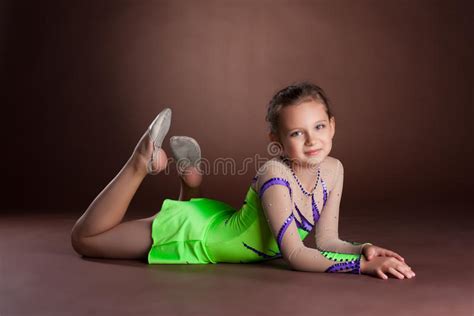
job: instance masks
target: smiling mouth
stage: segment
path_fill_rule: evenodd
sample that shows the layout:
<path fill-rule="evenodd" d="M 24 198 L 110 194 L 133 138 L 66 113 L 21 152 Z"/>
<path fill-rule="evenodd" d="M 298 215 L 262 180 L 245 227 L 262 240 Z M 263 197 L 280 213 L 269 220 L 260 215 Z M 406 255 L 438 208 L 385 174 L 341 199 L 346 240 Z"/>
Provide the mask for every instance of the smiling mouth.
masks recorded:
<path fill-rule="evenodd" d="M 313 150 L 305 152 L 305 154 L 311 155 L 319 153 L 321 149 L 315 149 L 317 150 Z"/>

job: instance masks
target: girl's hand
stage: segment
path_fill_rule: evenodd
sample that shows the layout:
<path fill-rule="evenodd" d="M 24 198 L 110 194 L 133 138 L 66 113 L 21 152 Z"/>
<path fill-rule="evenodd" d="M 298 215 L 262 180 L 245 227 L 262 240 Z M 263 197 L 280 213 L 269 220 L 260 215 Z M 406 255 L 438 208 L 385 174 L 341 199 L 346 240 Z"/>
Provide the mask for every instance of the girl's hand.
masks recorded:
<path fill-rule="evenodd" d="M 361 260 L 361 273 L 377 276 L 383 279 L 388 279 L 387 273 L 389 273 L 396 277 L 400 279 L 411 278 L 415 276 L 415 274 L 407 264 L 399 260 L 394 257 L 376 257 L 369 261 L 367 261 L 362 255 Z"/>
<path fill-rule="evenodd" d="M 396 258 L 401 261 L 404 262 L 404 258 L 402 257 L 398 254 L 390 250 L 385 249 L 377 246 L 371 245 L 367 245 L 363 247 L 362 253 L 368 261 L 372 260 L 375 257 L 381 256 L 384 257 L 392 257 Z"/>

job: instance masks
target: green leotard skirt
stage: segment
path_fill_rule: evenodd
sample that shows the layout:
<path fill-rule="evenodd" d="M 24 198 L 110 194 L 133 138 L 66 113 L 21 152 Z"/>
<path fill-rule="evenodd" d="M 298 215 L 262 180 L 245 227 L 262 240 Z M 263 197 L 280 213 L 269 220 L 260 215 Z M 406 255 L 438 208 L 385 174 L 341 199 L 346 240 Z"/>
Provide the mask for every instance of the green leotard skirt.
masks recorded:
<path fill-rule="evenodd" d="M 148 255 L 148 264 L 202 264 L 223 262 L 236 263 L 254 262 L 282 257 L 280 251 L 269 227 L 262 209 L 258 195 L 251 186 L 246 195 L 245 201 L 240 210 L 236 210 L 226 203 L 216 200 L 205 198 L 194 198 L 188 201 L 180 201 L 169 199 L 164 200 L 162 207 L 152 223 L 152 234 L 153 244 Z M 308 232 L 298 227 L 299 236 L 304 239 Z"/>

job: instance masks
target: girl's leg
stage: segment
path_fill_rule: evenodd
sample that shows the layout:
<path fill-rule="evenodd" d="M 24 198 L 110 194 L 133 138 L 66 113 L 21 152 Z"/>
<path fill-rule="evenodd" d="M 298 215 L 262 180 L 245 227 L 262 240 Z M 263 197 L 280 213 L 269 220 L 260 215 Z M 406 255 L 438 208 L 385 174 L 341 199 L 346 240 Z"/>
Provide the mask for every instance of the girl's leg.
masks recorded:
<path fill-rule="evenodd" d="M 80 254 L 93 257 L 134 259 L 139 258 L 145 258 L 152 244 L 151 235 L 151 222 L 154 216 L 148 218 L 121 223 L 131 200 L 147 173 L 146 166 L 151 156 L 153 145 L 146 131 L 139 141 L 131 157 L 113 180 L 105 187 L 75 224 L 72 230 L 71 239 L 73 248 Z M 152 167 L 160 171 L 166 169 L 167 159 L 165 152 L 160 148 L 157 154 L 157 158 Z"/>

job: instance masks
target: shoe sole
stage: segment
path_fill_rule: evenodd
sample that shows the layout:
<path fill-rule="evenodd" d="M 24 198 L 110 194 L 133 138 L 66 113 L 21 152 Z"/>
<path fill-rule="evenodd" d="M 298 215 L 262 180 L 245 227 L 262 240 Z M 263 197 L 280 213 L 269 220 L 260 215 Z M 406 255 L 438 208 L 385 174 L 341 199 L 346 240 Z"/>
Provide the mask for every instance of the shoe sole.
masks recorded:
<path fill-rule="evenodd" d="M 170 139 L 170 145 L 173 156 L 180 168 L 186 169 L 189 166 L 198 167 L 199 162 L 201 158 L 201 150 L 199 145 L 196 140 L 190 137 L 184 136 L 172 136 Z"/>

